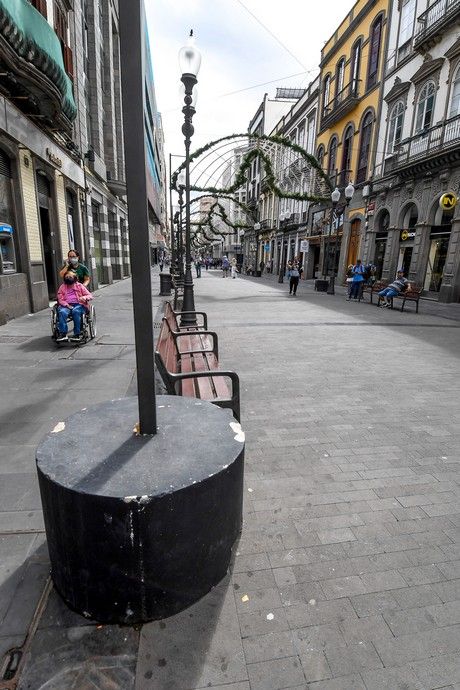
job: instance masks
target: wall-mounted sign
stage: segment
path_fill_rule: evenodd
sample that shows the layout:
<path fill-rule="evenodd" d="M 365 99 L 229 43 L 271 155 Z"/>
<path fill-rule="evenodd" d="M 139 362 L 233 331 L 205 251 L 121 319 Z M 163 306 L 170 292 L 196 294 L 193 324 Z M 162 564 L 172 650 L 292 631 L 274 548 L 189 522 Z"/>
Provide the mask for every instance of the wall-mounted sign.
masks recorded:
<path fill-rule="evenodd" d="M 309 250 L 309 244 L 308 240 L 301 240 L 300 245 L 300 251 L 304 253 L 308 252 Z"/>
<path fill-rule="evenodd" d="M 11 225 L 4 223 L 0 223 L 0 233 L 14 234 L 13 233 L 13 229 Z"/>
<path fill-rule="evenodd" d="M 61 159 L 48 148 L 46 148 L 46 155 L 49 161 L 58 167 L 61 168 L 63 164 Z"/>
<path fill-rule="evenodd" d="M 401 241 L 406 241 L 406 240 L 414 238 L 416 234 L 416 232 L 411 230 L 402 230 L 400 234 L 400 237 Z"/>
<path fill-rule="evenodd" d="M 452 210 L 456 205 L 458 200 L 456 195 L 450 192 L 444 194 L 440 197 L 439 204 L 440 208 L 446 211 Z"/>
<path fill-rule="evenodd" d="M 374 212 L 375 208 L 375 202 L 369 202 L 367 206 L 367 212 L 370 213 L 370 212 Z"/>

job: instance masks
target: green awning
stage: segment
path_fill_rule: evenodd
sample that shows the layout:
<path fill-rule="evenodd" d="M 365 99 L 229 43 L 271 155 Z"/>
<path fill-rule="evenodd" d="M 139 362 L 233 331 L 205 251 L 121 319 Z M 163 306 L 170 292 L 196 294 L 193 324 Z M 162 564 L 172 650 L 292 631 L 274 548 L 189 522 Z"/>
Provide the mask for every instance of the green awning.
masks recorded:
<path fill-rule="evenodd" d="M 74 120 L 77 112 L 73 93 L 72 83 L 65 70 L 60 42 L 56 34 L 45 18 L 26 0 L 0 0 L 0 33 L 20 57 L 31 63 L 42 72 L 55 84 L 62 96 L 62 110 L 69 120 Z"/>

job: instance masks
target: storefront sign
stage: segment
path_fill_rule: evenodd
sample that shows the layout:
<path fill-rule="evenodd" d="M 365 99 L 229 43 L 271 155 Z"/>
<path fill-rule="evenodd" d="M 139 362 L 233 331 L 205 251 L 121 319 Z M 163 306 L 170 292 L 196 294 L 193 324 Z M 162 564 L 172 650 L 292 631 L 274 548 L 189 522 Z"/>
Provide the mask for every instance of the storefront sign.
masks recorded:
<path fill-rule="evenodd" d="M 446 211 L 452 210 L 456 205 L 458 200 L 456 195 L 450 192 L 443 194 L 440 198 L 439 202 L 440 208 Z"/>
<path fill-rule="evenodd" d="M 367 206 L 367 214 L 368 216 L 372 216 L 374 215 L 375 207 L 375 202 L 369 202 Z"/>
<path fill-rule="evenodd" d="M 301 240 L 300 243 L 300 251 L 304 253 L 308 252 L 309 250 L 309 244 L 308 240 Z"/>
<path fill-rule="evenodd" d="M 415 237 L 416 233 L 415 231 L 409 230 L 402 230 L 400 234 L 400 237 L 401 241 L 405 241 L 409 239 L 413 239 Z"/>
<path fill-rule="evenodd" d="M 61 168 L 63 164 L 61 159 L 48 148 L 46 148 L 46 154 L 49 161 L 58 167 Z"/>
<path fill-rule="evenodd" d="M 4 233 L 13 234 L 13 229 L 11 225 L 3 223 L 0 223 L 0 233 Z"/>

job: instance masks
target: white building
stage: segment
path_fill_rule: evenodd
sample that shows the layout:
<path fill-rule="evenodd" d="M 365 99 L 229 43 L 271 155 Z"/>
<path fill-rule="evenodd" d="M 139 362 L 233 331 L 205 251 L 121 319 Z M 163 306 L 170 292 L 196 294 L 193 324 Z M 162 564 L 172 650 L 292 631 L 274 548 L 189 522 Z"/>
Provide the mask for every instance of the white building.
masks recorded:
<path fill-rule="evenodd" d="M 454 0 L 401 0 L 392 4 L 386 70 L 383 86 L 375 171 L 368 204 L 368 231 L 366 241 L 365 258 L 377 265 L 379 277 L 390 280 L 398 267 L 403 267 L 410 280 L 441 301 L 458 301 L 460 297 L 460 206 L 442 209 L 439 202 L 443 194 L 450 192 L 458 197 L 460 181 L 460 39 L 459 35 L 460 3 Z"/>

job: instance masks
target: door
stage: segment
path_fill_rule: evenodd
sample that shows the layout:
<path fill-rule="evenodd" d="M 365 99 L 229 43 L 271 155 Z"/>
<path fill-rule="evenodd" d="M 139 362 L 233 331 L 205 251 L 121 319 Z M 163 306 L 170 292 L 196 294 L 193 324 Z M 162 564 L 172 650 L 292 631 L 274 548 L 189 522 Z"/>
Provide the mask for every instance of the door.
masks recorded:
<path fill-rule="evenodd" d="M 430 250 L 428 260 L 428 264 L 425 278 L 424 289 L 433 292 L 439 292 L 442 284 L 443 272 L 446 260 L 449 242 L 449 238 L 431 239 Z"/>
<path fill-rule="evenodd" d="M 357 219 L 351 222 L 349 241 L 348 245 L 347 266 L 351 265 L 355 265 L 358 257 L 359 246 L 360 242 L 361 220 Z"/>
<path fill-rule="evenodd" d="M 399 259 L 397 269 L 400 269 L 404 271 L 404 275 L 407 277 L 409 273 L 411 262 L 413 250 L 413 246 L 402 246 L 400 248 Z"/>
<path fill-rule="evenodd" d="M 381 279 L 383 266 L 387 240 L 385 239 L 376 240 L 374 258 L 373 263 L 376 267 L 376 279 L 379 280 Z"/>
<path fill-rule="evenodd" d="M 48 292 L 49 300 L 55 300 L 57 292 L 56 259 L 55 234 L 53 230 L 51 211 L 51 186 L 49 181 L 45 175 L 37 173 L 36 177 L 37 183 L 39 214 L 41 236 L 44 258 L 44 269 Z"/>
<path fill-rule="evenodd" d="M 98 284 L 103 283 L 103 258 L 102 243 L 100 223 L 99 205 L 93 202 L 92 205 L 93 234 L 94 242 L 94 247 L 93 251 L 96 264 L 96 269 Z"/>

